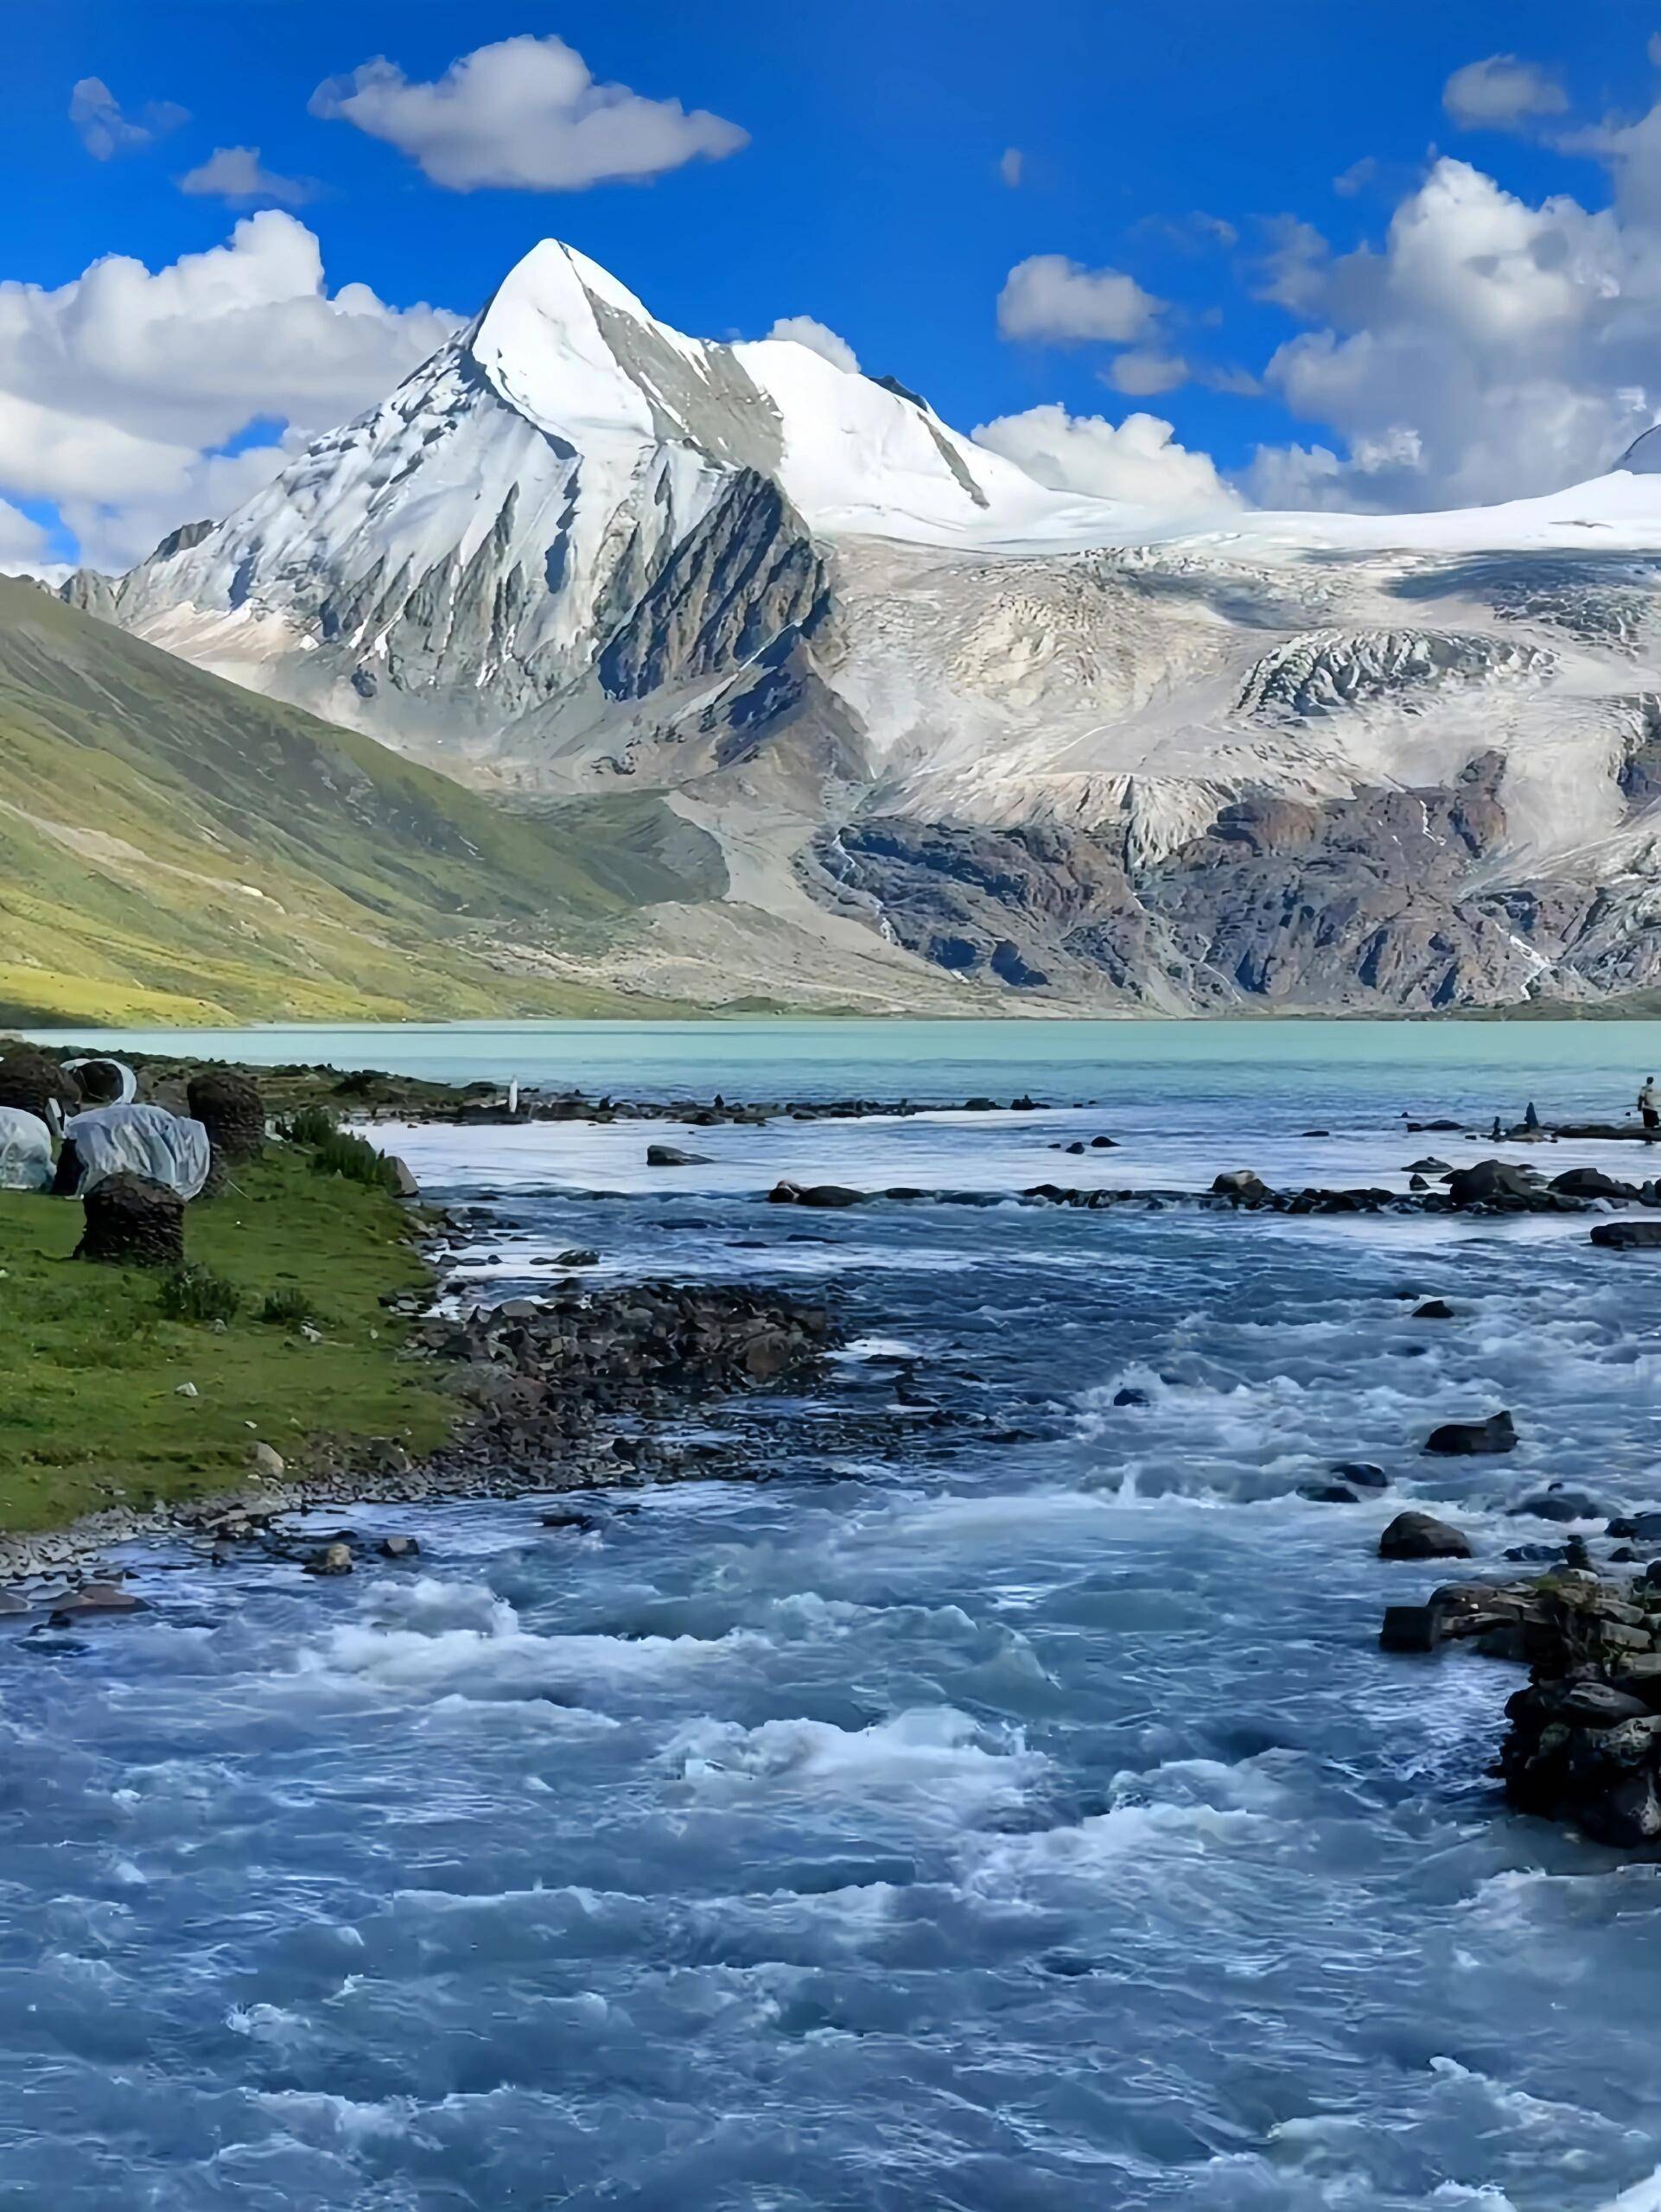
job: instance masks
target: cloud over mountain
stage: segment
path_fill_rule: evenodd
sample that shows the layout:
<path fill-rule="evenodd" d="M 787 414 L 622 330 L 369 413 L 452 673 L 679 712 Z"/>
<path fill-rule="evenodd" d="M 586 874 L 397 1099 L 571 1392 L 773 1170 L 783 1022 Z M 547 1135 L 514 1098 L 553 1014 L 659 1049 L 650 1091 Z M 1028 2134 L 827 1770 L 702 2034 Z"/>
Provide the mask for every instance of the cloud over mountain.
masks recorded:
<path fill-rule="evenodd" d="M 1014 461 L 1040 482 L 1053 489 L 1131 502 L 1167 514 L 1227 508 L 1238 504 L 1238 496 L 1223 482 L 1210 456 L 1177 444 L 1172 423 L 1143 412 L 1135 412 L 1117 426 L 1098 416 L 1074 416 L 1061 406 L 1049 404 L 978 426 L 972 434 L 976 442 Z"/>
<path fill-rule="evenodd" d="M 597 83 L 581 55 L 557 36 L 520 35 L 480 48 L 456 60 L 434 82 L 413 82 L 391 61 L 379 57 L 320 86 L 309 103 L 313 115 L 347 121 L 410 156 L 433 183 L 462 193 L 483 188 L 571 192 L 608 180 L 646 180 L 698 158 L 722 159 L 748 143 L 743 129 L 705 110 L 687 111 L 674 99 L 651 99 L 621 85 Z"/>
<path fill-rule="evenodd" d="M 455 318 L 429 306 L 393 308 L 361 283 L 327 289 L 317 238 L 291 215 L 270 209 L 240 220 L 229 242 L 152 271 L 129 257 L 109 256 L 62 287 L 0 283 L 0 493 L 57 501 L 90 558 L 124 563 L 147 550 L 162 531 L 198 513 L 222 513 L 269 475 L 283 457 L 277 425 L 307 433 L 331 425 L 385 392 L 455 327 Z"/>

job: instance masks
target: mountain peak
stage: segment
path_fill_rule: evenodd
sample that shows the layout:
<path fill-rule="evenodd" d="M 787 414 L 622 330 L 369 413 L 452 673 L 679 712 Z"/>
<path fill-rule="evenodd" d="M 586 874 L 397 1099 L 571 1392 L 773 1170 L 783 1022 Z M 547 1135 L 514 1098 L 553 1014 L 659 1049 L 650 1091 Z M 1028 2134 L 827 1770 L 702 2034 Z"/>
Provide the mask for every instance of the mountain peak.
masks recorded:
<path fill-rule="evenodd" d="M 1640 434 L 1624 452 L 1614 466 L 1616 471 L 1637 474 L 1661 474 L 1661 424 L 1657 424 Z"/>
<path fill-rule="evenodd" d="M 561 435 L 608 429 L 649 438 L 654 429 L 650 405 L 601 323 L 612 318 L 653 333 L 659 328 L 640 302 L 598 264 L 558 240 L 544 239 L 525 254 L 505 278 L 469 334 L 468 349 L 499 396 L 543 429 Z"/>

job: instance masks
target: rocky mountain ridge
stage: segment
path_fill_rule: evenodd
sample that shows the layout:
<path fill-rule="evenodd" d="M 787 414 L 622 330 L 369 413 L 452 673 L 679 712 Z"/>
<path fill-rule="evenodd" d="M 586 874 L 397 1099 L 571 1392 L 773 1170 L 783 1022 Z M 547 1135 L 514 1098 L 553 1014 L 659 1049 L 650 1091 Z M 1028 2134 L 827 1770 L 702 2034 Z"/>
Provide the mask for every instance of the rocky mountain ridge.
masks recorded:
<path fill-rule="evenodd" d="M 1047 489 L 951 429 L 905 386 L 840 369 L 795 342 L 715 345 L 671 331 L 595 264 L 550 241 L 525 257 L 481 315 L 374 410 L 315 442 L 231 518 L 178 531 L 126 578 L 74 577 L 66 597 L 225 676 L 295 702 L 524 805 L 652 791 L 722 849 L 725 895 L 676 907 L 598 954 L 608 978 L 704 998 L 710 977 L 822 998 L 852 966 L 883 978 L 896 1003 L 1202 1012 L 1260 1007 L 1430 1010 L 1605 997 L 1661 982 L 1661 500 L 1646 439 L 1609 476 L 1541 500 L 1416 518 L 1225 514 L 1204 531 Z"/>

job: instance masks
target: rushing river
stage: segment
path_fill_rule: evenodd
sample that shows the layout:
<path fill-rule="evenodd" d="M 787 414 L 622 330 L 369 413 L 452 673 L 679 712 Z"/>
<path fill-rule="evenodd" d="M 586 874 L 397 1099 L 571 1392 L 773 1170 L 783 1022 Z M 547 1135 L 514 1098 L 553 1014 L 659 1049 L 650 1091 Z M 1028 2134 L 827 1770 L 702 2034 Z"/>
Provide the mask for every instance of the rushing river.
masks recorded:
<path fill-rule="evenodd" d="M 0 2206 L 487 2212 L 556 2206 L 683 2212 L 1661 2212 L 1661 1872 L 1505 1814 L 1483 1773 L 1516 1673 L 1467 1656 L 1392 1660 L 1376 1649 L 1380 1610 L 1444 1578 L 1373 1555 L 1383 1520 L 1409 1501 L 1456 1516 L 1486 1555 L 1557 1533 L 1505 1510 L 1553 1477 L 1621 1504 L 1661 1504 L 1661 1261 L 1595 1252 L 1581 1220 L 1448 1223 L 890 1204 L 812 1215 L 760 1202 L 779 1176 L 1006 1194 L 1040 1180 L 1203 1187 L 1219 1166 L 1253 1166 L 1270 1181 L 1394 1181 L 1427 1148 L 1457 1165 L 1489 1147 L 1402 1133 L 1403 1114 L 1621 1111 L 1657 1053 L 1644 1028 L 776 1024 L 268 1035 L 264 1055 L 739 1097 L 1031 1091 L 1048 1111 L 701 1130 L 564 1126 L 389 1136 L 435 1193 L 491 1204 L 465 1268 L 484 1297 L 535 1288 L 550 1251 L 592 1245 L 606 1279 L 646 1273 L 822 1287 L 852 1338 L 816 1403 L 780 1420 L 768 1478 L 600 1495 L 588 1530 L 544 1529 L 537 1500 L 351 1516 L 419 1535 L 422 1563 L 321 1583 L 280 1568 L 137 1561 L 148 1614 L 0 1644 Z M 1436 1464 L 1417 1448 L 1435 1421 L 1505 1405 L 1523 1437 L 1511 1459 Z M 1340 1509 L 1295 1493 L 1349 1457 L 1389 1470 L 1389 1497 Z M 697 1145 L 709 1166 L 647 1172 L 647 1135 Z M 1632 1164 L 1631 1147 L 1561 1145 L 1548 1164 Z M 1453 1322 L 1414 1323 L 1404 1289 L 1448 1299 Z M 1103 1132 L 1119 1147 L 1071 1158 L 1049 1147 Z M 766 1459 L 769 1414 L 742 1416 Z"/>

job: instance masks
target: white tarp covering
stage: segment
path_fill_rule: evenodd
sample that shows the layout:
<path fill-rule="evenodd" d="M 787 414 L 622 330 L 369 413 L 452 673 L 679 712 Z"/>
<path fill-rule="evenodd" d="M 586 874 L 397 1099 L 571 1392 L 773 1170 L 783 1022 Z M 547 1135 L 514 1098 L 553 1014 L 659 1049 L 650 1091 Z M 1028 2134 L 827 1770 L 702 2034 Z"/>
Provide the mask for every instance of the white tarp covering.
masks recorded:
<path fill-rule="evenodd" d="M 66 1071 L 74 1075 L 86 1067 L 113 1070 L 118 1084 L 118 1091 L 116 1098 L 105 1102 L 124 1105 L 133 1103 L 137 1094 L 137 1080 L 135 1071 L 127 1065 L 107 1056 L 86 1056 L 70 1059 L 64 1063 Z"/>
<path fill-rule="evenodd" d="M 51 1133 L 45 1121 L 21 1109 L 0 1107 L 0 1190 L 39 1190 L 51 1187 L 54 1173 Z"/>
<path fill-rule="evenodd" d="M 122 1172 L 136 1173 L 165 1186 L 188 1202 L 200 1193 L 209 1173 L 210 1149 L 207 1134 L 201 1122 L 174 1115 L 155 1105 L 118 1104 L 88 1109 L 69 1117 L 64 1126 L 64 1142 L 74 1144 L 81 1171 L 77 1196 L 107 1176 Z"/>

